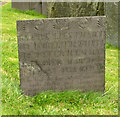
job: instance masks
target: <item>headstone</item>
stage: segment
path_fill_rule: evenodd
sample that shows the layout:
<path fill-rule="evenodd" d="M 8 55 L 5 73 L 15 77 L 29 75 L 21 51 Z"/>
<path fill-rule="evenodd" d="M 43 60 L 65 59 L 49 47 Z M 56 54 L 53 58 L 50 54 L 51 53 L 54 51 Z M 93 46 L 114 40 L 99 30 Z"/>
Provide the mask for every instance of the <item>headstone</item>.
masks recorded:
<path fill-rule="evenodd" d="M 47 2 L 42 2 L 42 14 L 46 16 L 47 16 Z"/>
<path fill-rule="evenodd" d="M 89 16 L 103 16 L 104 14 L 104 3 L 102 2 L 48 2 L 47 4 L 46 2 L 47 14 L 46 16 L 49 17 L 53 17 L 51 18 L 58 17 L 74 17 Z"/>
<path fill-rule="evenodd" d="M 42 13 L 42 2 L 30 2 L 30 0 L 27 2 L 13 2 L 16 0 L 12 0 L 12 8 L 14 8 L 18 9 L 22 11 L 33 10 L 39 13 Z"/>
<path fill-rule="evenodd" d="M 12 2 L 11 6 L 12 4 L 12 8 L 14 8 L 18 9 L 22 11 L 25 11 L 30 10 L 30 3 L 28 2 Z M 13 0 L 13 1 L 14 1 L 15 0 Z"/>
<path fill-rule="evenodd" d="M 104 91 L 105 87 L 105 17 L 101 17 L 95 16 L 97 17 L 89 17 L 67 18 L 53 18 L 33 20 L 23 20 L 17 21 L 17 27 L 19 56 L 20 78 L 21 87 L 24 93 L 24 94 L 33 96 L 39 93 L 39 92 L 51 90 L 56 91 L 72 90 L 89 91 Z"/>
<path fill-rule="evenodd" d="M 116 2 L 106 2 L 105 4 L 105 8 L 106 20 L 107 24 L 106 33 L 106 43 L 111 44 L 113 46 L 118 46 L 118 3 Z"/>
<path fill-rule="evenodd" d="M 33 10 L 37 12 L 38 13 L 42 13 L 42 2 L 30 2 L 30 10 Z"/>
<path fill-rule="evenodd" d="M 12 8 L 14 8 L 19 9 L 23 11 L 30 10 L 34 10 L 39 13 L 43 13 L 42 14 L 47 16 L 48 18 L 53 17 L 53 18 L 58 17 L 72 17 L 89 16 L 103 16 L 104 14 L 104 3 L 102 2 L 46 2 L 43 0 L 38 0 L 38 2 L 31 2 L 31 0 L 28 0 L 28 2 L 14 2 L 17 0 L 12 0 Z"/>

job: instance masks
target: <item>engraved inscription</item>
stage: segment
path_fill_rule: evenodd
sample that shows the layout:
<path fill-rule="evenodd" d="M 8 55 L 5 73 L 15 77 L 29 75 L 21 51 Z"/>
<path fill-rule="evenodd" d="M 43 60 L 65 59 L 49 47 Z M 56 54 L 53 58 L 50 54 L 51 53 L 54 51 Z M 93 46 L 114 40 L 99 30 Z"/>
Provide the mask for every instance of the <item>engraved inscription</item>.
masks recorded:
<path fill-rule="evenodd" d="M 104 89 L 105 54 L 105 17 L 91 17 L 83 18 L 71 18 L 45 19 L 35 20 L 19 21 L 17 22 L 18 34 L 18 42 L 20 69 L 21 87 L 26 95 L 34 95 L 42 91 L 51 90 L 55 90 L 59 91 L 73 89 L 79 89 L 83 91 L 88 90 L 92 90 L 103 91 Z M 100 23 L 98 26 L 98 21 Z"/>

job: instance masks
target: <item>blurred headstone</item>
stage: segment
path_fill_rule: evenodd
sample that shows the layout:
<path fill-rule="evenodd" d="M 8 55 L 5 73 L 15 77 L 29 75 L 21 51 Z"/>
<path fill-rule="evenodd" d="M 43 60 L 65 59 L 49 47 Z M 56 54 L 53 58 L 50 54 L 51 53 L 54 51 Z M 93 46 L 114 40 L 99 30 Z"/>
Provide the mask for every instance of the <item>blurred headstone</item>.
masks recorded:
<path fill-rule="evenodd" d="M 116 2 L 106 2 L 105 4 L 105 8 L 106 20 L 107 24 L 106 33 L 106 43 L 111 44 L 113 46 L 118 46 L 118 3 Z"/>
<path fill-rule="evenodd" d="M 33 10 L 39 13 L 42 13 L 42 2 L 30 2 L 30 0 L 27 2 L 14 2 L 14 0 L 12 0 L 12 8 L 14 8 L 18 9 L 22 11 Z"/>
<path fill-rule="evenodd" d="M 24 94 L 33 96 L 39 93 L 39 92 L 51 90 L 55 91 L 76 90 L 78 89 L 82 91 L 104 91 L 105 87 L 105 17 L 96 16 L 96 17 L 60 18 L 37 19 L 35 20 L 25 20 L 17 21 L 18 46 L 19 54 L 20 79 L 21 87 L 24 93 Z"/>
<path fill-rule="evenodd" d="M 46 16 L 49 17 L 73 17 L 88 16 L 103 16 L 104 14 L 104 3 L 102 2 L 48 2 L 47 4 L 46 2 L 46 7 L 47 11 Z"/>

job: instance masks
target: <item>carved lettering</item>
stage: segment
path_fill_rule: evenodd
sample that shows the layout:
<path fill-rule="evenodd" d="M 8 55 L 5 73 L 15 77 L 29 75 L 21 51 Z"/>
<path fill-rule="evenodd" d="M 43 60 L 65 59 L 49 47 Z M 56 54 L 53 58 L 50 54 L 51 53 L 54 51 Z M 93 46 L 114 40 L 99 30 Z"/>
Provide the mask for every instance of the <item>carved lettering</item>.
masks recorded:
<path fill-rule="evenodd" d="M 105 20 L 104 22 L 105 17 L 93 17 L 83 18 L 77 17 L 79 18 L 58 18 L 34 20 L 20 21 L 17 22 L 19 27 L 18 28 L 18 44 L 20 65 L 20 69 L 21 87 L 24 91 L 25 94 L 30 95 L 35 95 L 41 91 L 52 90 L 56 90 L 77 89 L 81 89 L 82 91 L 87 90 L 93 90 L 104 91 L 104 75 L 105 67 L 104 63 L 105 59 L 105 52 L 104 48 L 105 42 Z M 99 19 L 103 25 L 98 27 L 97 22 Z"/>

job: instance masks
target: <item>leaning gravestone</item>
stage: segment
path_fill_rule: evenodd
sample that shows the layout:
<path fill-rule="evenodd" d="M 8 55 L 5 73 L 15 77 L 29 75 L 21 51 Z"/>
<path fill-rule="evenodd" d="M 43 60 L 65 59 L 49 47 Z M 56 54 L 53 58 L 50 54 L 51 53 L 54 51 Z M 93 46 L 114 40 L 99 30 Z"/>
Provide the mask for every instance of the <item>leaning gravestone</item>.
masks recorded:
<path fill-rule="evenodd" d="M 104 91 L 105 85 L 105 17 L 99 17 L 92 17 L 70 18 L 51 18 L 45 19 L 17 21 L 18 39 L 19 59 L 20 75 L 21 87 L 24 93 L 24 94 L 33 96 L 37 94 L 42 91 L 52 90 L 54 91 L 75 90 L 79 89 L 82 91 Z"/>

